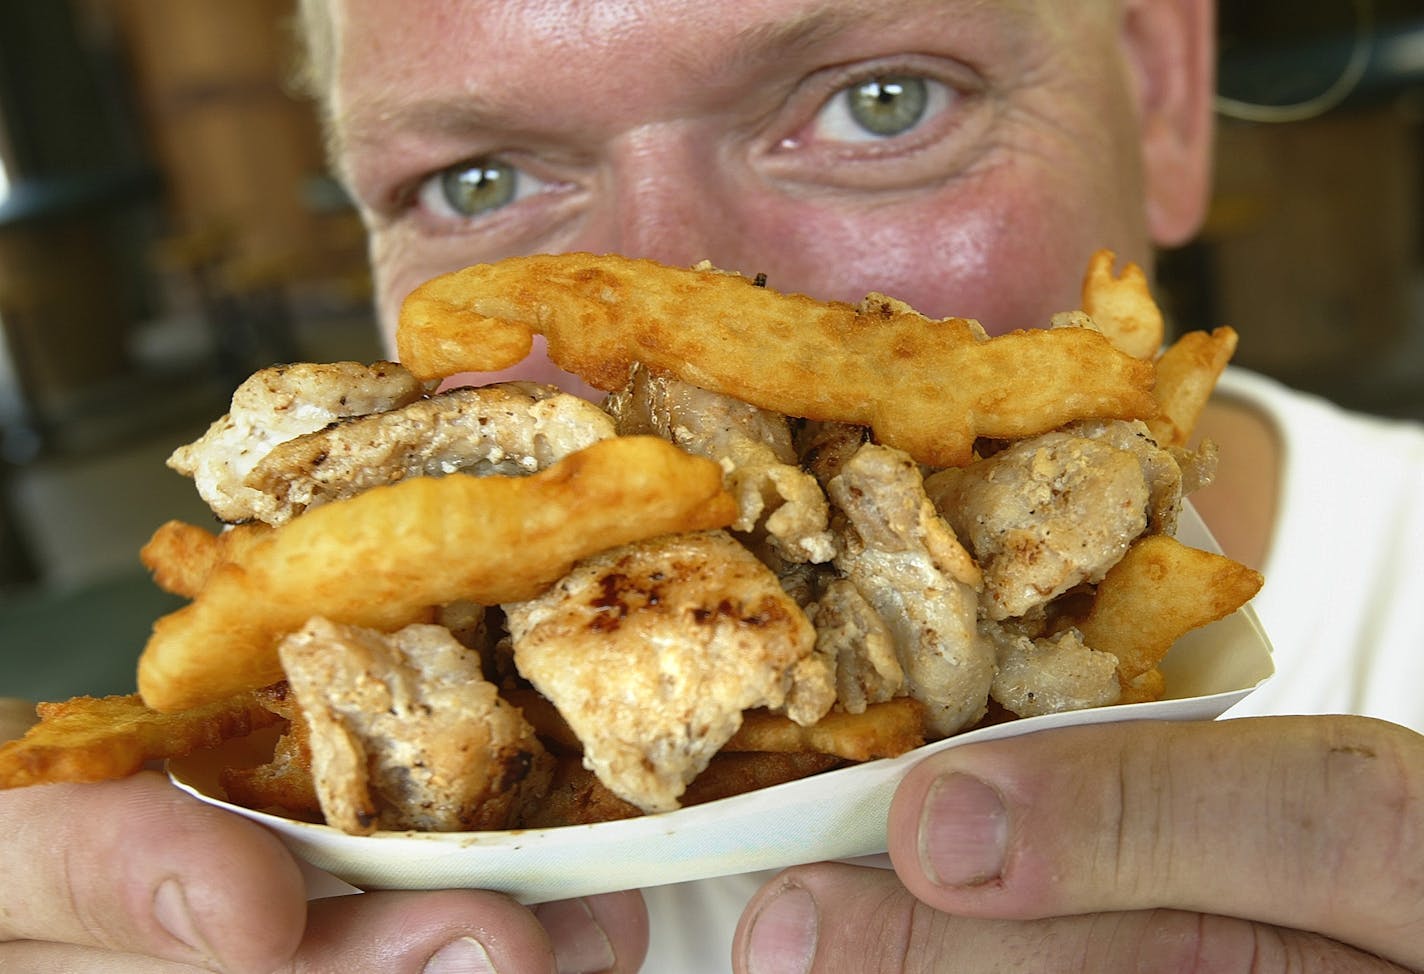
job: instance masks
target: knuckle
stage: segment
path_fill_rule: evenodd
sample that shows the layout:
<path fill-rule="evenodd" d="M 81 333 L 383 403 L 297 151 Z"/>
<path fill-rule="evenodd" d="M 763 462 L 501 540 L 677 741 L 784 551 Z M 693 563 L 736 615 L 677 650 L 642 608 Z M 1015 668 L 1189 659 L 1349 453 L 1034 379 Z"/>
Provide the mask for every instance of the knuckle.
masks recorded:
<path fill-rule="evenodd" d="M 1362 894 L 1370 909 L 1386 909 L 1392 915 L 1424 916 L 1424 739 L 1398 726 L 1367 718 L 1352 717 L 1330 722 L 1316 745 L 1317 776 L 1323 793 L 1320 809 L 1302 807 L 1297 822 L 1309 840 L 1327 845 L 1318 851 L 1349 881 L 1331 882 L 1330 887 L 1351 892 L 1339 907 L 1359 909 Z"/>

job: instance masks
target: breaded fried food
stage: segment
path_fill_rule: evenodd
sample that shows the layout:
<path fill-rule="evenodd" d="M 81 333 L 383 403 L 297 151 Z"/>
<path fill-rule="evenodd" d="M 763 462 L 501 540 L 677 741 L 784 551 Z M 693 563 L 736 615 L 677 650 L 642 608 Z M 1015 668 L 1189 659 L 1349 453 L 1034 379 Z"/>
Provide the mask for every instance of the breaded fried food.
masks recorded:
<path fill-rule="evenodd" d="M 681 797 L 683 807 L 697 805 L 800 779 L 841 766 L 845 762 L 833 755 L 804 751 L 800 752 L 720 752 L 712 758 L 706 769 L 693 780 Z M 644 814 L 637 806 L 618 797 L 576 758 L 560 759 L 550 791 L 521 824 L 522 828 L 544 828 L 591 824 L 635 817 Z"/>
<path fill-rule="evenodd" d="M 724 467 L 726 488 L 738 501 L 741 514 L 732 528 L 765 539 L 783 559 L 791 563 L 829 561 L 835 552 L 828 524 L 828 503 L 812 475 L 800 468 L 788 417 L 743 402 L 731 396 L 705 390 L 671 376 L 658 376 L 636 366 L 627 387 L 609 396 L 604 407 L 615 417 L 620 435 L 649 434 L 661 436 L 694 454 L 720 461 Z"/>
<path fill-rule="evenodd" d="M 1188 632 L 1230 614 L 1250 600 L 1264 583 L 1261 574 L 1222 555 L 1188 546 L 1168 535 L 1152 535 L 1138 540 L 1103 578 L 1096 591 L 1091 610 L 1078 626 L 1086 643 L 1097 650 L 1114 654 L 1119 660 L 1118 674 L 1125 690 L 1130 688 L 1134 680 L 1154 670 L 1175 641 Z"/>
<path fill-rule="evenodd" d="M 683 791 L 742 723 L 744 710 L 757 707 L 780 708 L 791 698 L 799 664 L 811 655 L 816 637 L 811 624 L 765 565 L 725 532 L 715 531 L 661 537 L 611 550 L 584 561 L 536 599 L 505 606 L 518 672 L 556 706 L 583 745 L 585 762 L 615 794 L 648 812 L 676 809 Z M 820 712 L 791 714 L 800 723 L 814 723 L 833 701 L 833 682 L 829 672 L 821 674 L 826 690 Z"/>
<path fill-rule="evenodd" d="M 1083 280 L 1081 296 L 1082 309 L 1115 345 L 1136 358 L 1149 360 L 1157 355 L 1165 336 L 1165 322 L 1160 309 L 1152 295 L 1146 275 L 1140 266 L 1131 262 L 1125 264 L 1120 274 L 1114 274 L 1115 253 L 1108 250 L 1099 250 L 1091 258 Z"/>
<path fill-rule="evenodd" d="M 995 621 L 1023 615 L 1084 582 L 1095 582 L 1122 557 L 1134 539 L 1147 530 L 1153 491 L 1138 455 L 1113 443 L 1111 437 L 1088 435 L 1070 428 L 1019 441 L 990 457 L 966 467 L 943 470 L 929 477 L 926 485 L 936 505 L 968 546 L 984 573 L 983 606 L 986 617 Z"/>
<path fill-rule="evenodd" d="M 926 741 L 924 705 L 911 698 L 901 697 L 872 705 L 858 713 L 831 711 L 814 724 L 802 726 L 783 715 L 764 710 L 753 710 L 745 714 L 741 727 L 724 746 L 723 752 L 819 752 L 858 762 L 897 756 L 923 745 Z"/>
<path fill-rule="evenodd" d="M 542 470 L 572 452 L 614 435 L 613 420 L 594 404 L 550 386 L 527 382 L 508 382 L 476 388 L 457 388 L 386 411 L 334 422 L 323 429 L 279 444 L 255 465 L 244 482 L 270 499 L 261 516 L 269 523 L 280 524 L 314 506 L 416 476 L 441 476 L 456 472 L 523 475 Z"/>
<path fill-rule="evenodd" d="M 139 661 L 138 685 L 146 703 L 161 711 L 183 710 L 283 679 L 276 642 L 314 616 L 387 631 L 430 618 L 431 607 L 462 600 L 489 605 L 535 597 L 587 555 L 646 537 L 725 526 L 737 518 L 736 502 L 722 490 L 722 470 L 715 462 L 690 455 L 655 437 L 622 437 L 599 442 L 530 477 L 418 477 L 318 507 L 276 529 L 240 561 L 222 565 L 192 603 L 159 619 Z"/>
<path fill-rule="evenodd" d="M 871 294 L 859 306 L 776 292 L 739 276 L 708 269 L 677 269 L 653 262 L 610 255 L 566 254 L 519 257 L 477 265 L 433 279 L 415 290 L 403 305 L 396 341 L 403 363 L 416 375 L 430 380 L 464 371 L 491 371 L 514 366 L 528 354 L 535 332 L 544 335 L 552 361 L 603 390 L 617 390 L 627 382 L 633 363 L 789 416 L 871 426 L 880 442 L 905 450 L 921 463 L 941 467 L 969 463 L 976 437 L 1015 438 L 1041 433 L 1081 417 L 1146 418 L 1155 413 L 1152 365 L 1121 351 L 1095 329 L 1070 327 L 1019 331 L 989 339 L 975 322 L 957 317 L 931 322 L 901 301 Z"/>
<path fill-rule="evenodd" d="M 168 461 L 169 468 L 193 478 L 198 493 L 220 519 L 232 523 L 261 519 L 268 499 L 245 484 L 248 473 L 275 446 L 297 436 L 319 430 L 341 418 L 389 410 L 417 400 L 432 388 L 398 364 L 382 361 L 368 366 L 357 362 L 281 364 L 258 371 L 238 386 L 232 397 L 229 412 L 214 422 L 201 438 L 174 451 Z"/>
<path fill-rule="evenodd" d="M 998 666 L 990 691 L 992 700 L 1019 718 L 1106 706 L 1119 702 L 1123 692 L 1118 676 L 1118 660 L 1113 654 L 1085 646 L 1081 633 L 1072 628 L 1048 636 L 1033 637 L 998 624 L 988 623 L 982 628 L 995 646 Z"/>
<path fill-rule="evenodd" d="M 848 523 L 835 563 L 885 623 L 904 676 L 904 692 L 924 705 L 926 726 L 932 737 L 948 736 L 982 718 L 994 669 L 993 650 L 978 632 L 979 591 L 983 583 L 981 571 L 927 496 L 919 467 L 902 451 L 876 444 L 865 444 L 852 456 L 829 483 L 829 493 Z"/>
<path fill-rule="evenodd" d="M 1238 336 L 1234 329 L 1223 326 L 1208 332 L 1202 331 L 1188 332 L 1167 348 L 1157 360 L 1154 396 L 1159 401 L 1160 413 L 1148 422 L 1154 438 L 1164 446 L 1183 447 L 1189 442 L 1201 413 L 1238 344 Z"/>
<path fill-rule="evenodd" d="M 241 559 L 248 548 L 266 535 L 271 529 L 260 521 L 230 526 L 215 534 L 199 526 L 177 520 L 170 520 L 159 527 L 140 551 L 140 561 L 150 572 L 156 585 L 167 592 L 191 599 L 200 592 L 219 565 Z"/>
<path fill-rule="evenodd" d="M 224 767 L 218 779 L 229 800 L 245 807 L 257 809 L 278 809 L 289 816 L 321 823 L 323 815 L 313 778 L 309 731 L 305 720 L 301 718 L 300 706 L 285 680 L 255 692 L 258 699 L 266 708 L 287 722 L 285 728 L 276 741 L 270 759 L 259 765 Z"/>
<path fill-rule="evenodd" d="M 438 625 L 414 625 L 390 634 L 316 618 L 281 642 L 279 654 L 308 733 L 314 785 L 327 823 L 352 834 L 369 834 L 379 829 L 413 829 L 423 831 L 476 831 L 508 828 L 518 820 L 522 808 L 546 791 L 554 765 L 527 721 L 482 678 L 479 657 Z"/>
<path fill-rule="evenodd" d="M 60 781 L 87 782 L 113 779 L 136 773 L 149 761 L 179 757 L 272 724 L 279 719 L 251 693 L 243 693 L 176 714 L 161 714 L 145 706 L 137 694 L 97 698 L 83 695 L 60 703 L 40 703 L 37 709 L 40 719 L 22 738 L 0 745 L 0 789 Z"/>

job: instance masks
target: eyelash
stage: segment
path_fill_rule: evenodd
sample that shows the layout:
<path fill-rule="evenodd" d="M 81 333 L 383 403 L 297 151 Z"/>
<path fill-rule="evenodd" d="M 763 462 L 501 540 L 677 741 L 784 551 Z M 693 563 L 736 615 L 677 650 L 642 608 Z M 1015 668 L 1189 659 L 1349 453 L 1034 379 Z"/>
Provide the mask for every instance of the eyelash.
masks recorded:
<path fill-rule="evenodd" d="M 956 92 L 942 81 L 918 74 L 884 72 L 870 75 L 840 86 L 822 104 L 808 128 L 823 129 L 819 140 L 844 145 L 868 145 L 888 143 L 911 135 L 936 119 L 952 106 Z M 904 97 L 913 97 L 914 84 L 924 88 L 924 103 L 917 117 L 911 120 L 903 132 L 876 134 L 854 117 L 853 96 L 872 84 L 879 84 L 888 88 L 892 84 L 900 86 L 905 93 Z M 829 130 L 839 137 L 827 140 L 822 137 Z M 782 142 L 797 142 L 797 137 Z"/>
<path fill-rule="evenodd" d="M 525 199 L 552 188 L 555 184 L 533 175 L 526 169 L 504 161 L 496 156 L 484 156 L 464 160 L 430 174 L 419 181 L 411 195 L 411 205 L 423 209 L 435 218 L 444 221 L 477 221 Z M 514 180 L 511 199 L 477 213 L 465 214 L 455 208 L 444 193 L 446 177 L 471 171 L 478 167 L 488 171 L 499 168 L 508 169 Z"/>
<path fill-rule="evenodd" d="M 930 144 L 942 133 L 948 114 L 973 93 L 972 85 L 947 80 L 917 64 L 887 63 L 860 67 L 853 74 L 837 69 L 819 74 L 828 81 L 813 86 L 830 95 L 816 95 L 820 101 L 798 111 L 791 104 L 796 115 L 811 110 L 811 120 L 791 134 L 780 139 L 772 150 L 774 155 L 829 154 L 842 161 L 886 158 Z M 560 187 L 560 183 L 533 175 L 528 168 L 493 154 L 466 159 L 418 178 L 402 196 L 402 207 L 450 230 L 486 223 L 497 218 L 513 204 L 524 202 Z M 905 131 L 881 136 L 866 130 L 853 119 L 850 94 L 862 86 L 891 80 L 923 83 L 928 96 L 922 112 Z M 507 201 L 474 214 L 464 214 L 451 205 L 442 188 L 443 178 L 478 167 L 506 167 L 516 175 L 515 195 Z M 839 129 L 851 138 L 826 139 L 823 134 L 827 126 Z M 806 80 L 814 84 L 815 75 Z"/>

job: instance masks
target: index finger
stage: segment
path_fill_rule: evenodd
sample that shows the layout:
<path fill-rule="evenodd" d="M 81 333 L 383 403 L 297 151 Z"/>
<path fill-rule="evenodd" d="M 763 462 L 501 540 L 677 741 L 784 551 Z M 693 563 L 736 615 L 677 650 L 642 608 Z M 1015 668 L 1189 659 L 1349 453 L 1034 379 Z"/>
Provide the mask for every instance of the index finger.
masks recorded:
<path fill-rule="evenodd" d="M 1323 934 L 1415 969 L 1424 965 L 1424 915 L 1419 908 L 1424 869 L 1424 738 L 1396 726 L 1359 717 L 1231 719 L 1207 724 L 1115 724 L 1072 728 L 950 750 L 924 761 L 901 784 L 890 811 L 891 855 L 903 883 L 926 903 L 959 916 L 1023 919 L 1109 911 L 1172 908 L 1239 917 Z"/>

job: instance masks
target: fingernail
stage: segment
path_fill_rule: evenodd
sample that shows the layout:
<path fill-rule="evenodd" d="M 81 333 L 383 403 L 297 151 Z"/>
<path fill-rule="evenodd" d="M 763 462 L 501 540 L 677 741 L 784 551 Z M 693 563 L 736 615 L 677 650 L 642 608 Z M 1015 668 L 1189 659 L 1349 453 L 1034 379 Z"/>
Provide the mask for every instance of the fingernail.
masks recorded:
<path fill-rule="evenodd" d="M 612 968 L 617 961 L 611 942 L 596 920 L 587 902 L 583 898 L 542 904 L 534 909 L 535 914 L 548 933 L 554 948 L 558 974 L 593 974 Z"/>
<path fill-rule="evenodd" d="M 981 885 L 998 877 L 1002 872 L 1008 837 L 1008 818 L 1003 802 L 997 791 L 978 779 L 962 773 L 952 773 L 939 778 L 931 786 L 922 811 L 918 839 L 922 866 L 930 880 L 940 886 L 961 887 Z"/>
<path fill-rule="evenodd" d="M 156 889 L 153 900 L 154 916 L 162 927 L 172 936 L 186 946 L 206 956 L 212 955 L 190 911 L 183 887 L 177 879 L 170 878 L 163 881 Z"/>
<path fill-rule="evenodd" d="M 451 942 L 432 955 L 423 968 L 423 974 L 497 974 L 496 969 L 483 945 L 473 938 L 467 937 Z"/>
<path fill-rule="evenodd" d="M 751 974 L 802 974 L 810 970 L 815 954 L 818 931 L 818 918 L 814 899 L 803 887 L 789 886 L 760 909 L 748 935 L 747 966 Z"/>

